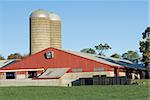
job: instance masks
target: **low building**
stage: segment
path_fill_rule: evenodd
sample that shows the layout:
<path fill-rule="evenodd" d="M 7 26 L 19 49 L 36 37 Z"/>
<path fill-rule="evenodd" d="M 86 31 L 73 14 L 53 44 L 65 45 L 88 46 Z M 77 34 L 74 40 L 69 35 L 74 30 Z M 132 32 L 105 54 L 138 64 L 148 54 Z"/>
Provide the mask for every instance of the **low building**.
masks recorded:
<path fill-rule="evenodd" d="M 58 80 L 60 86 L 61 85 L 67 85 L 71 83 L 71 82 L 80 78 L 87 78 L 95 76 L 101 76 L 101 75 L 110 77 L 119 76 L 126 76 L 128 69 L 135 69 L 134 71 L 138 69 L 139 71 L 144 70 L 137 67 L 134 67 L 132 63 L 128 61 L 124 60 L 120 60 L 118 59 L 100 56 L 101 55 L 90 54 L 78 52 L 66 50 L 53 48 L 48 48 L 46 49 L 41 51 L 19 61 L 0 68 L 0 78 L 4 80 L 7 79 L 12 79 L 23 80 L 27 79 L 36 80 Z"/>

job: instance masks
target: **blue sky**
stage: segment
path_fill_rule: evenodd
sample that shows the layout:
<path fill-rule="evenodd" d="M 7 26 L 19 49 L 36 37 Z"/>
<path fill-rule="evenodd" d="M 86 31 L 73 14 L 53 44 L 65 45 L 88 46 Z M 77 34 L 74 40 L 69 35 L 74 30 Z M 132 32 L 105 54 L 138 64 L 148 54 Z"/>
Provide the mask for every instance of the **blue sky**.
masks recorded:
<path fill-rule="evenodd" d="M 81 49 L 90 47 L 92 48 L 96 45 L 100 43 L 107 43 L 113 48 L 105 54 L 110 55 L 114 53 L 119 53 L 121 54 L 129 50 L 134 50 L 138 51 L 139 45 L 139 39 L 140 41 L 142 36 L 141 34 L 149 24 L 148 18 L 150 18 L 148 11 L 149 11 L 148 4 L 149 4 L 148 0 L 79 0 L 71 0 L 73 1 L 65 0 L 60 1 L 56 0 L 0 0 L 0 54 L 6 57 L 7 59 L 7 55 L 13 53 L 18 52 L 22 54 L 26 54 L 29 53 L 29 17 L 32 11 L 38 9 L 44 9 L 50 12 L 54 12 L 58 13 L 61 17 L 62 21 L 62 43 L 63 49 L 67 49 L 76 51 L 80 51 Z"/>

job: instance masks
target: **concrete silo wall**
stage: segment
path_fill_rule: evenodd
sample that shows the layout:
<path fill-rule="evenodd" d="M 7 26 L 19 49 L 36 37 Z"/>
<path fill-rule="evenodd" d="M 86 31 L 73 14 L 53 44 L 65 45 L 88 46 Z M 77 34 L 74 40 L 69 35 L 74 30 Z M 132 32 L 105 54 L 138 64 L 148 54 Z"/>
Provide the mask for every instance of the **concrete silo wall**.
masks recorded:
<path fill-rule="evenodd" d="M 46 48 L 50 47 L 50 24 L 49 19 L 45 18 L 35 17 L 36 18 L 31 18 L 30 21 L 31 28 L 30 29 L 30 39 L 31 37 L 30 42 L 30 53 L 33 54 L 38 52 Z"/>
<path fill-rule="evenodd" d="M 61 21 L 57 20 L 50 20 L 50 47 L 61 48 Z"/>

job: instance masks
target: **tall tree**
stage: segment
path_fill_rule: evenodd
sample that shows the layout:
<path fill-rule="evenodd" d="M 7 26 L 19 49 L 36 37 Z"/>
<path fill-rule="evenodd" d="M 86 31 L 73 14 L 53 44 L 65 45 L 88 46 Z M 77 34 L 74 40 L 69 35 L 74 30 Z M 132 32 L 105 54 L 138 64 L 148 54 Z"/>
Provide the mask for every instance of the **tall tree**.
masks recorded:
<path fill-rule="evenodd" d="M 22 59 L 26 58 L 31 54 L 24 54 L 23 56 L 22 54 Z"/>
<path fill-rule="evenodd" d="M 95 47 L 95 48 L 97 51 L 99 55 L 104 55 L 104 51 L 111 49 L 111 47 L 106 43 L 104 44 L 100 44 L 96 46 Z"/>
<path fill-rule="evenodd" d="M 116 58 L 120 58 L 122 57 L 118 54 L 116 53 L 114 55 L 113 53 L 110 57 Z"/>
<path fill-rule="evenodd" d="M 96 51 L 94 49 L 90 48 L 84 48 L 86 49 L 82 49 L 80 52 L 88 53 L 92 54 L 96 54 Z"/>
<path fill-rule="evenodd" d="M 146 72 L 146 78 L 149 79 L 150 79 L 150 27 L 147 27 L 145 31 L 145 32 L 142 33 L 143 37 L 142 36 L 143 40 L 141 41 L 140 42 L 140 49 L 139 47 L 141 54 L 142 52 L 142 60 L 145 64 Z"/>
<path fill-rule="evenodd" d="M 132 62 L 138 61 L 139 59 L 139 54 L 137 52 L 130 50 L 127 52 L 122 54 L 122 58 L 128 60 Z"/>
<path fill-rule="evenodd" d="M 1 54 L 0 56 L 0 60 L 5 60 L 5 59 Z"/>
<path fill-rule="evenodd" d="M 9 59 L 22 59 L 22 55 L 18 53 L 13 53 L 15 54 L 11 54 L 6 58 Z"/>

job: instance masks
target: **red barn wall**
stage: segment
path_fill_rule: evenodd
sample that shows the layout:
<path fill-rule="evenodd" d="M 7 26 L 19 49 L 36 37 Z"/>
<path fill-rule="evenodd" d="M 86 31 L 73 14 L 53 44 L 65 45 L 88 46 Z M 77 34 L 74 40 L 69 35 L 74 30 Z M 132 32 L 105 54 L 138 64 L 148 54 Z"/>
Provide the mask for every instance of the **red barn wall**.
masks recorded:
<path fill-rule="evenodd" d="M 114 69 L 109 65 L 105 64 L 92 60 L 75 55 L 58 49 L 53 48 L 49 48 L 47 49 L 42 51 L 35 54 L 24 59 L 19 62 L 17 62 L 8 66 L 2 69 L 8 70 L 19 69 L 30 69 L 45 68 L 43 69 L 52 68 L 60 68 L 69 67 L 71 72 L 72 67 L 73 68 L 82 68 L 83 72 L 91 72 L 95 69 L 93 68 L 101 67 L 105 69 L 103 70 L 110 71 Z M 50 59 L 45 59 L 45 58 L 44 54 L 48 51 L 53 51 L 54 53 L 54 58 Z"/>

